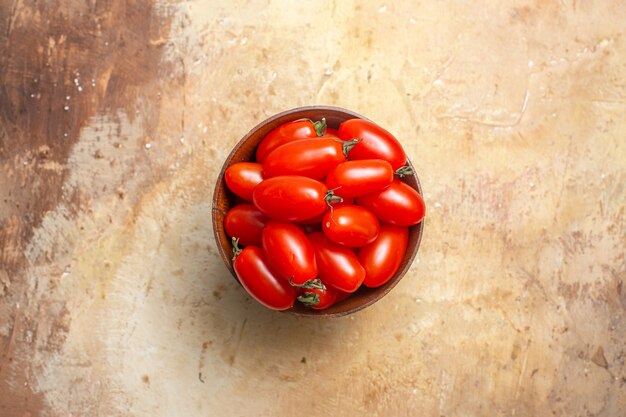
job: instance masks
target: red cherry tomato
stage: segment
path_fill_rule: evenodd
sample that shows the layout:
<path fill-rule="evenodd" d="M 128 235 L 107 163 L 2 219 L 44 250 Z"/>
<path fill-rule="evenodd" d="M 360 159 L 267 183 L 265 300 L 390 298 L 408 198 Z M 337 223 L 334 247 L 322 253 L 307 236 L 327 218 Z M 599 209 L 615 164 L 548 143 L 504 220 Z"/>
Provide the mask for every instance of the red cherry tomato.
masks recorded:
<path fill-rule="evenodd" d="M 323 232 L 327 238 L 334 242 L 350 247 L 361 247 L 375 240 L 378 235 L 379 229 L 379 222 L 371 211 L 365 208 L 357 206 L 341 206 L 331 211 L 329 210 L 324 216 L 322 223 Z"/>
<path fill-rule="evenodd" d="M 334 199 L 330 201 L 330 205 L 334 208 L 339 207 L 345 205 L 354 205 L 355 200 L 352 198 L 344 197 L 340 197 L 342 200 Z M 313 218 L 306 220 L 298 222 L 300 224 L 304 225 L 308 225 L 321 224 L 321 223 L 326 212 L 329 209 L 328 206 L 325 212 Z"/>
<path fill-rule="evenodd" d="M 373 288 L 381 286 L 390 280 L 396 273 L 404 258 L 408 241 L 408 228 L 389 224 L 382 223 L 378 237 L 375 241 L 359 249 L 358 254 L 358 259 L 365 270 L 366 274 L 363 284 L 368 287 Z"/>
<path fill-rule="evenodd" d="M 261 235 L 263 228 L 269 219 L 251 204 L 240 204 L 230 209 L 227 213 L 224 219 L 224 226 L 226 233 L 229 237 L 235 237 L 239 239 L 239 243 L 243 246 L 261 246 Z"/>
<path fill-rule="evenodd" d="M 323 213 L 328 206 L 325 199 L 328 191 L 325 185 L 317 180 L 300 176 L 280 176 L 264 180 L 254 189 L 253 196 L 254 205 L 264 214 L 275 219 L 295 222 L 310 219 Z"/>
<path fill-rule="evenodd" d="M 351 293 L 349 293 L 338 291 L 336 289 L 337 295 L 337 299 L 335 303 L 337 303 L 346 299 L 350 297 Z"/>
<path fill-rule="evenodd" d="M 298 291 L 299 294 L 297 299 L 304 304 L 304 305 L 317 310 L 325 309 L 346 298 L 349 294 L 342 292 L 328 286 L 325 290 L 316 288 L 312 289 L 305 289 Z"/>
<path fill-rule="evenodd" d="M 360 264 L 356 255 L 353 250 L 345 246 L 332 242 L 322 233 L 317 232 L 308 235 L 308 239 L 312 244 L 315 251 L 315 257 L 318 270 L 318 278 L 325 284 L 341 291 L 351 293 L 357 290 L 365 278 L 365 270 Z"/>
<path fill-rule="evenodd" d="M 225 171 L 224 178 L 227 186 L 232 192 L 246 201 L 251 203 L 253 189 L 264 179 L 263 174 L 263 169 L 261 164 L 249 162 L 241 162 L 232 165 Z"/>
<path fill-rule="evenodd" d="M 393 182 L 394 178 L 394 172 L 391 166 L 387 161 L 374 159 L 370 160 L 364 160 L 348 161 L 338 165 L 330 171 L 326 180 L 327 188 L 335 190 L 336 194 L 342 197 L 356 197 L 368 194 L 385 188 Z"/>
<path fill-rule="evenodd" d="M 338 137 L 338 130 L 327 126 L 325 134 L 327 136 L 331 136 Z"/>
<path fill-rule="evenodd" d="M 311 226 L 318 225 L 322 222 L 325 212 L 323 212 L 323 213 L 314 217 L 313 218 L 297 222 L 297 223 L 302 225 L 305 226 Z"/>
<path fill-rule="evenodd" d="M 342 122 L 338 130 L 338 136 L 342 139 L 347 140 L 357 138 L 361 140 L 349 154 L 349 160 L 378 159 L 382 159 L 389 162 L 394 170 L 398 169 L 406 164 L 406 155 L 399 141 L 386 130 L 371 121 L 360 119 L 350 119 Z"/>
<path fill-rule="evenodd" d="M 324 135 L 326 128 L 326 123 L 325 118 L 317 122 L 313 122 L 307 118 L 286 123 L 279 126 L 266 135 L 259 145 L 256 152 L 256 160 L 260 163 L 264 163 L 265 159 L 273 150 L 282 145 L 296 140 L 308 138 L 313 138 Z"/>
<path fill-rule="evenodd" d="M 400 226 L 410 226 L 419 223 L 423 218 L 425 214 L 425 206 L 422 198 L 417 191 L 401 181 L 396 179 L 390 186 L 383 190 L 379 191 L 363 196 L 357 198 L 357 204 L 367 208 L 373 212 L 380 220 Z"/>
<path fill-rule="evenodd" d="M 350 148 L 356 144 L 356 142 L 348 141 L 344 143 L 338 139 L 324 138 L 319 138 L 315 139 L 304 139 L 288 143 L 281 146 L 272 151 L 266 158 L 263 164 L 263 171 L 266 178 L 269 178 L 282 175 L 300 175 L 316 179 L 320 179 L 325 177 L 331 169 L 342 162 L 346 161 L 346 156 L 344 152 L 348 152 Z"/>
<path fill-rule="evenodd" d="M 286 282 L 290 281 L 297 286 L 316 278 L 318 272 L 315 258 L 315 254 L 313 246 L 304 233 L 301 228 L 291 223 L 274 220 L 270 220 L 266 225 L 262 233 L 262 247 L 267 256 L 270 263 L 274 269 Z"/>
<path fill-rule="evenodd" d="M 234 269 L 239 280 L 242 285 L 252 297 L 265 306 L 271 309 L 278 310 L 285 310 L 292 307 L 296 298 L 296 291 L 289 283 L 279 277 L 270 265 L 266 257 L 261 248 L 254 246 L 248 246 L 236 255 L 233 265 Z"/>

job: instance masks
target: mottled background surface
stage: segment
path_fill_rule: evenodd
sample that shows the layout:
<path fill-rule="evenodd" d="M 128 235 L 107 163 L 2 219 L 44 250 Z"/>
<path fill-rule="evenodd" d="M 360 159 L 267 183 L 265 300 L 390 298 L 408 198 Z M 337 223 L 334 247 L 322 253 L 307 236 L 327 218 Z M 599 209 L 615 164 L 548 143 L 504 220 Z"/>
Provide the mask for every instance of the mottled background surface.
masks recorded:
<path fill-rule="evenodd" d="M 624 249 L 626 242 L 626 3 L 622 1 L 489 1 L 474 5 L 466 1 L 244 1 L 180 2 L 156 1 L 0 0 L 0 417 L 52 416 L 290 416 L 300 413 L 318 416 L 626 416 L 626 275 Z M 428 207 L 424 239 L 417 259 L 406 277 L 384 300 L 353 316 L 326 321 L 302 319 L 267 311 L 248 298 L 229 275 L 217 254 L 209 220 L 213 183 L 230 148 L 255 124 L 278 111 L 309 104 L 339 105 L 363 114 L 397 134 L 418 170 Z"/>

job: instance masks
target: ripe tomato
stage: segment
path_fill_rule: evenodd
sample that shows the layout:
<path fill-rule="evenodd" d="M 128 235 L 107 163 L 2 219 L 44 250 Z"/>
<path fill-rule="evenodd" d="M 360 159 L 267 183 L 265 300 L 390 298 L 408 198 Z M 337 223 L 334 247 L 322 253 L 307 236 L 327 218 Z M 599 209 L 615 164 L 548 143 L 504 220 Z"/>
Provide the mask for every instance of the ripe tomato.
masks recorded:
<path fill-rule="evenodd" d="M 341 139 L 348 140 L 354 138 L 362 139 L 350 153 L 349 160 L 375 159 L 382 159 L 389 162 L 395 170 L 406 164 L 406 155 L 399 141 L 387 131 L 371 121 L 360 119 L 350 119 L 345 121 L 339 126 L 338 135 Z"/>
<path fill-rule="evenodd" d="M 243 246 L 248 246 L 252 245 L 257 246 L 261 246 L 261 235 L 263 228 L 269 219 L 251 204 L 240 204 L 230 209 L 224 219 L 224 226 L 226 233 L 229 237 L 235 237 L 239 239 L 239 243 Z"/>
<path fill-rule="evenodd" d="M 332 242 L 323 233 L 317 232 L 307 236 L 309 240 L 312 244 L 315 252 L 315 257 L 318 270 L 318 278 L 325 284 L 341 291 L 351 293 L 357 290 L 365 278 L 365 270 L 360 264 L 356 255 L 353 250 L 345 246 Z"/>
<path fill-rule="evenodd" d="M 264 214 L 275 219 L 295 222 L 310 219 L 323 213 L 328 206 L 326 200 L 330 201 L 333 197 L 324 184 L 314 179 L 300 176 L 279 176 L 262 181 L 253 191 L 253 204 Z"/>
<path fill-rule="evenodd" d="M 259 145 L 256 152 L 256 160 L 260 163 L 264 163 L 265 159 L 273 150 L 282 145 L 299 139 L 312 138 L 324 135 L 326 128 L 326 121 L 323 117 L 322 121 L 313 122 L 309 119 L 303 119 L 289 122 L 279 126 L 266 135 Z"/>
<path fill-rule="evenodd" d="M 379 222 L 371 211 L 362 207 L 345 205 L 327 212 L 324 216 L 322 223 L 323 232 L 327 238 L 334 242 L 350 247 L 361 247 L 375 240 L 378 235 L 379 229 Z"/>
<path fill-rule="evenodd" d="M 345 205 L 354 205 L 354 199 L 346 197 L 340 197 L 340 199 L 333 199 L 328 203 L 334 208 L 339 207 Z M 319 215 L 313 218 L 298 222 L 299 224 L 304 225 L 308 225 L 321 224 L 322 221 L 325 214 L 329 208 L 327 207 L 326 211 Z M 321 231 L 321 225 L 320 228 Z"/>
<path fill-rule="evenodd" d="M 327 189 L 336 189 L 336 194 L 342 197 L 357 197 L 371 193 L 385 188 L 393 182 L 394 178 L 394 172 L 391 166 L 387 161 L 377 159 L 365 160 L 348 161 L 338 165 L 330 171 L 326 180 Z"/>
<path fill-rule="evenodd" d="M 318 138 L 314 139 L 304 139 L 288 143 L 281 146 L 272 151 L 266 158 L 263 164 L 263 171 L 266 178 L 269 178 L 281 175 L 300 175 L 316 179 L 320 179 L 325 177 L 331 169 L 342 162 L 346 161 L 346 154 L 358 142 L 350 141 L 343 142 L 338 139 L 326 138 Z"/>
<path fill-rule="evenodd" d="M 331 136 L 338 137 L 338 130 L 330 127 L 327 127 L 326 129 L 325 136 Z"/>
<path fill-rule="evenodd" d="M 224 178 L 227 186 L 232 192 L 246 201 L 251 203 L 253 190 L 264 178 L 262 165 L 257 163 L 247 162 L 240 162 L 232 165 L 225 171 Z"/>
<path fill-rule="evenodd" d="M 262 233 L 262 247 L 267 256 L 270 263 L 274 269 L 286 282 L 289 281 L 296 285 L 301 285 L 316 278 L 318 272 L 315 257 L 315 252 L 313 246 L 304 233 L 301 228 L 292 223 L 274 220 L 270 220 L 266 225 Z"/>
<path fill-rule="evenodd" d="M 366 273 L 364 285 L 371 288 L 379 287 L 389 281 L 397 271 L 402 262 L 406 251 L 408 240 L 408 228 L 382 223 L 378 237 L 375 241 L 359 249 L 358 254 L 358 258 Z"/>
<path fill-rule="evenodd" d="M 425 214 L 425 206 L 422 198 L 416 190 L 396 179 L 386 189 L 363 196 L 357 198 L 357 204 L 367 208 L 373 212 L 380 220 L 400 226 L 410 226 L 419 223 L 423 218 Z"/>
<path fill-rule="evenodd" d="M 265 306 L 271 309 L 278 310 L 285 310 L 292 307 L 296 298 L 296 290 L 287 282 L 281 278 L 274 272 L 261 248 L 254 246 L 249 246 L 240 251 L 235 244 L 235 256 L 233 264 L 234 269 L 239 280 L 242 285 L 252 297 Z"/>
<path fill-rule="evenodd" d="M 347 294 L 327 286 L 327 289 L 317 289 L 319 288 L 300 290 L 297 300 L 301 302 L 306 306 L 318 310 L 325 309 L 346 298 Z"/>

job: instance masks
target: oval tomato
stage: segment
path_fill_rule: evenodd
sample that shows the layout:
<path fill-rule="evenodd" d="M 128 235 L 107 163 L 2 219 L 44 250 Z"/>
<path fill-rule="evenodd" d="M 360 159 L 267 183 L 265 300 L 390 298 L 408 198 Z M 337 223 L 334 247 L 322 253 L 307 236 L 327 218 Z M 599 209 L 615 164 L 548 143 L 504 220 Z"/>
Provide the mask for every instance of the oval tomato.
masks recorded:
<path fill-rule="evenodd" d="M 328 203 L 334 208 L 339 207 L 345 205 L 354 205 L 355 200 L 352 198 L 345 197 L 340 197 L 336 195 Z M 327 209 L 321 214 L 313 218 L 298 222 L 298 224 L 304 225 L 308 225 L 321 224 L 322 221 L 325 214 L 329 209 L 327 204 Z"/>
<path fill-rule="evenodd" d="M 315 137 L 324 135 L 326 130 L 326 121 L 324 117 L 321 121 L 314 122 L 309 119 L 303 119 L 290 122 L 281 125 L 274 129 L 268 134 L 264 138 L 259 145 L 256 151 L 256 160 L 260 163 L 264 163 L 265 159 L 273 150 L 282 145 L 296 140 Z"/>
<path fill-rule="evenodd" d="M 363 284 L 368 287 L 373 288 L 381 286 L 390 280 L 396 273 L 404 258 L 408 242 L 408 228 L 384 223 L 382 223 L 378 237 L 375 241 L 359 249 L 358 254 L 358 259 L 365 270 L 366 274 Z"/>
<path fill-rule="evenodd" d="M 318 278 L 325 284 L 341 291 L 351 293 L 357 290 L 365 278 L 365 270 L 360 264 L 356 255 L 353 250 L 345 246 L 330 241 L 323 233 L 317 232 L 307 236 L 309 240 L 312 244 L 315 252 L 315 257 L 318 270 Z"/>
<path fill-rule="evenodd" d="M 306 306 L 318 310 L 325 309 L 346 298 L 347 294 L 327 286 L 327 289 L 317 289 L 319 288 L 300 290 L 297 300 L 301 302 Z"/>
<path fill-rule="evenodd" d="M 338 136 L 342 139 L 347 140 L 357 138 L 362 140 L 352 150 L 349 155 L 349 160 L 378 159 L 382 159 L 388 161 L 394 170 L 398 169 L 406 164 L 406 155 L 399 141 L 386 130 L 371 121 L 360 119 L 349 119 L 340 124 L 338 131 Z"/>
<path fill-rule="evenodd" d="M 329 211 L 325 214 L 322 222 L 323 232 L 327 238 L 334 242 L 350 247 L 358 247 L 363 246 L 375 240 L 378 235 L 379 229 L 379 223 L 374 214 L 365 208 L 357 206 L 351 206 L 345 205 Z"/>
<path fill-rule="evenodd" d="M 266 225 L 262 233 L 262 247 L 270 263 L 274 269 L 286 282 L 289 281 L 296 285 L 301 285 L 308 281 L 315 279 L 318 273 L 313 246 L 304 233 L 301 228 L 291 223 L 274 220 L 270 220 Z"/>
<path fill-rule="evenodd" d="M 323 138 L 315 139 L 304 139 L 288 143 L 281 146 L 272 151 L 266 158 L 263 164 L 263 171 L 266 178 L 269 178 L 281 175 L 300 175 L 315 179 L 320 179 L 325 177 L 331 169 L 342 162 L 346 161 L 346 153 L 357 143 L 352 141 L 340 141 L 339 139 Z"/>
<path fill-rule="evenodd" d="M 338 130 L 327 126 L 325 134 L 327 136 L 333 136 L 338 137 Z"/>
<path fill-rule="evenodd" d="M 264 180 L 254 189 L 253 196 L 254 205 L 264 214 L 274 219 L 289 221 L 301 221 L 310 219 L 323 213 L 328 206 L 326 202 L 328 190 L 324 184 L 311 178 L 299 176 L 281 176 Z"/>
<path fill-rule="evenodd" d="M 348 161 L 340 164 L 331 170 L 327 177 L 326 182 L 327 188 L 336 190 L 336 194 L 342 197 L 357 197 L 371 193 L 385 188 L 393 182 L 394 178 L 394 172 L 390 163 L 386 161 L 378 159 L 362 160 Z"/>
<path fill-rule="evenodd" d="M 367 208 L 373 212 L 380 220 L 400 226 L 410 226 L 419 223 L 423 218 L 425 214 L 425 206 L 422 198 L 417 191 L 401 181 L 396 179 L 390 186 L 383 190 L 363 196 L 357 198 L 357 204 Z"/>
<path fill-rule="evenodd" d="M 251 204 L 240 204 L 230 209 L 227 213 L 224 219 L 224 228 L 228 237 L 235 237 L 239 239 L 239 243 L 243 246 L 248 246 L 252 245 L 257 246 L 261 246 L 261 236 L 263 228 L 269 219 L 255 207 Z"/>
<path fill-rule="evenodd" d="M 287 282 L 281 278 L 274 272 L 261 248 L 254 246 L 249 246 L 240 251 L 235 250 L 236 255 L 233 264 L 234 269 L 239 280 L 242 285 L 250 295 L 263 305 L 271 309 L 278 310 L 285 310 L 292 307 L 296 298 L 296 290 Z"/>
<path fill-rule="evenodd" d="M 261 164 L 249 162 L 240 162 L 232 165 L 224 172 L 224 177 L 227 187 L 235 194 L 248 202 L 252 202 L 252 193 L 254 188 L 263 181 L 263 168 Z"/>

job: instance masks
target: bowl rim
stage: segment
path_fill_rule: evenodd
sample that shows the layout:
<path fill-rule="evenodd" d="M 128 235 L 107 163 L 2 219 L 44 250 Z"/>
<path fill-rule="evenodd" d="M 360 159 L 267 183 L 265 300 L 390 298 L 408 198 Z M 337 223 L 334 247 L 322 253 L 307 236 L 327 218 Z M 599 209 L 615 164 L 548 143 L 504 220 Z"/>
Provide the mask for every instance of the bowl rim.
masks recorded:
<path fill-rule="evenodd" d="M 296 114 L 313 111 L 325 111 L 343 113 L 351 117 L 371 121 L 370 119 L 358 113 L 341 107 L 322 105 L 315 105 L 311 106 L 303 106 L 285 110 L 267 118 L 258 123 L 241 138 L 222 162 L 220 171 L 216 180 L 212 200 L 212 224 L 214 238 L 220 257 L 235 280 L 241 286 L 240 282 L 235 273 L 232 263 L 227 261 L 231 257 L 220 243 L 218 228 L 218 216 L 221 210 L 218 206 L 218 198 L 220 194 L 220 189 L 224 182 L 224 174 L 227 168 L 226 163 L 231 160 L 253 135 L 262 127 L 279 119 Z M 403 268 L 398 270 L 390 280 L 382 286 L 371 289 L 381 291 L 375 296 L 346 310 L 337 312 L 325 312 L 325 310 L 316 310 L 312 309 L 300 311 L 291 309 L 277 311 L 300 317 L 321 318 L 332 318 L 345 316 L 362 310 L 372 305 L 387 295 L 402 279 L 413 264 L 421 243 L 424 228 L 425 218 L 416 225 L 410 227 L 418 227 L 415 245 L 409 257 L 410 261 L 405 264 Z M 423 192 L 419 178 L 408 156 L 407 157 L 407 164 L 411 167 L 416 184 L 416 190 L 423 198 Z M 284 121 L 286 122 L 303 119 L 304 117 Z"/>

